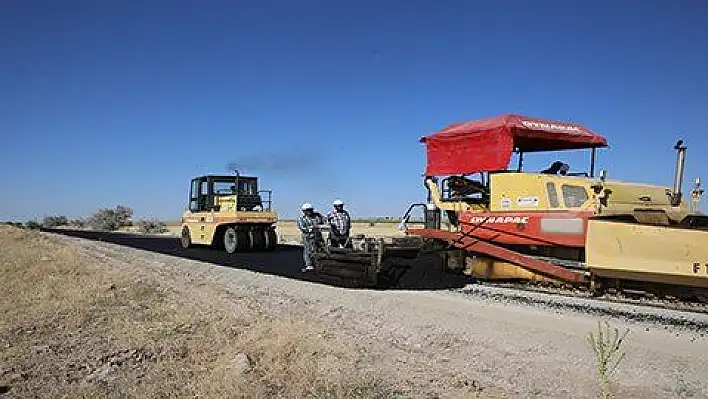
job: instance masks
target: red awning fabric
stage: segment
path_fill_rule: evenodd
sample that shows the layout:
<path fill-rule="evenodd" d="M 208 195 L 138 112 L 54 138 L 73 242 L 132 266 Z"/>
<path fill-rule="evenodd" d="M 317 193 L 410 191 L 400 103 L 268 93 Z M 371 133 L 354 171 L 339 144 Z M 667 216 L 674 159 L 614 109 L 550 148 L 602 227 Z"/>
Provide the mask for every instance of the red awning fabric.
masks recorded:
<path fill-rule="evenodd" d="M 551 151 L 590 148 L 595 147 L 607 147 L 607 140 L 579 124 L 541 119 L 512 114 L 498 116 L 450 125 L 435 134 L 421 138 L 419 141 L 426 144 L 427 159 L 426 176 L 461 174 L 503 170 L 507 168 L 514 149 L 524 152 Z"/>

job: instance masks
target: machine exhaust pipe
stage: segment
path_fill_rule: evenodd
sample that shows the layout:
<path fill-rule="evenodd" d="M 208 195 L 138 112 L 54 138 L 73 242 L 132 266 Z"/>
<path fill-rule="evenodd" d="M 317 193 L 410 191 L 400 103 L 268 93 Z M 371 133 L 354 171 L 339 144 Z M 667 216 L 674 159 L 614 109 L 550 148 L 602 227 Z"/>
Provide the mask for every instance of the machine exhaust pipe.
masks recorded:
<path fill-rule="evenodd" d="M 681 202 L 682 196 L 681 190 L 684 173 L 685 161 L 685 155 L 687 147 L 683 145 L 683 140 L 678 140 L 674 148 L 677 152 L 677 161 L 676 168 L 673 191 L 672 200 L 672 206 L 679 206 Z"/>

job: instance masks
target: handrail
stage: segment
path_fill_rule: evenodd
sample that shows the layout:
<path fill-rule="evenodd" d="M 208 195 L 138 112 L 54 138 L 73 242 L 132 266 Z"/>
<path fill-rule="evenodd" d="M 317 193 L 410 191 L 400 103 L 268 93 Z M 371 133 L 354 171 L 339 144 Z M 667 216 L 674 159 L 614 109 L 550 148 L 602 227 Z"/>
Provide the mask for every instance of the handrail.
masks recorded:
<path fill-rule="evenodd" d="M 401 232 L 407 229 L 407 224 L 409 220 L 411 215 L 411 211 L 415 208 L 420 206 L 424 208 L 424 210 L 427 209 L 427 204 L 423 203 L 413 203 L 415 204 L 411 204 L 401 219 L 401 221 L 399 224 L 398 228 Z"/>
<path fill-rule="evenodd" d="M 268 194 L 267 199 L 263 199 L 263 196 L 261 196 L 261 202 L 264 206 L 263 207 L 264 211 L 270 212 L 272 209 L 272 190 L 259 190 L 257 194 L 261 195 L 261 193 L 266 193 Z M 265 204 L 268 204 L 266 208 Z"/>

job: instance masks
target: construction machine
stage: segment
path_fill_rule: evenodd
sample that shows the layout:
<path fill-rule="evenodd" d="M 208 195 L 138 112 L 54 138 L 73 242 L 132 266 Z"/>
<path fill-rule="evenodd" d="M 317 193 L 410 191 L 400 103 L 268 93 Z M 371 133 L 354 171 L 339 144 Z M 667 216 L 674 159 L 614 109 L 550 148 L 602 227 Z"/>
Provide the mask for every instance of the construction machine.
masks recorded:
<path fill-rule="evenodd" d="M 681 140 L 676 144 L 677 160 L 674 187 L 629 182 L 610 179 L 605 169 L 596 177 L 596 151 L 608 147 L 607 139 L 579 124 L 509 114 L 451 125 L 419 140 L 426 145 L 427 164 L 423 179 L 428 201 L 411 205 L 403 218 L 402 228 L 410 239 L 417 238 L 421 252 L 434 251 L 440 254 L 447 269 L 485 280 L 518 280 L 587 287 L 596 293 L 609 286 L 688 294 L 708 287 L 708 218 L 697 211 L 697 204 L 703 192 L 697 180 L 690 205 L 681 192 L 685 161 L 686 147 Z M 555 166 L 545 171 L 524 171 L 524 154 L 586 149 L 590 156 L 589 168 L 583 172 Z M 425 220 L 423 227 L 412 227 L 407 224 L 414 209 L 422 209 Z M 518 154 L 518 163 L 515 168 L 510 165 L 513 153 Z M 396 244 L 383 247 L 393 255 Z M 396 262 L 384 256 L 379 264 Z"/>
<path fill-rule="evenodd" d="M 224 250 L 230 254 L 241 251 L 256 250 L 274 250 L 277 245 L 277 235 L 275 229 L 278 217 L 277 213 L 272 209 L 272 190 L 259 190 L 257 177 L 240 175 L 236 170 L 234 175 L 207 175 L 196 177 L 191 180 L 188 207 L 181 220 L 181 244 L 184 249 L 196 245 L 207 245 Z"/>

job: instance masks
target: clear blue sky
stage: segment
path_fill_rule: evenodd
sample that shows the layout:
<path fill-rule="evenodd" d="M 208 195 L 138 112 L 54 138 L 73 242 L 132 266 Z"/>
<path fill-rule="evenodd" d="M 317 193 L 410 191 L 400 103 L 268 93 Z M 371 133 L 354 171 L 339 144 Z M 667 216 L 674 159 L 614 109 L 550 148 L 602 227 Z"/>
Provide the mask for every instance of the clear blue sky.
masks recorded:
<path fill-rule="evenodd" d="M 382 1 L 338 2 L 316 1 L 73 1 L 3 0 L 0 5 L 0 134 L 2 138 L 0 220 L 37 218 L 52 214 L 86 216 L 99 207 L 132 206 L 138 216 L 177 219 L 185 208 L 189 179 L 202 173 L 224 173 L 228 164 L 262 155 L 266 161 L 282 156 L 287 168 L 242 171 L 261 175 L 263 188 L 274 189 L 276 209 L 284 216 L 294 216 L 303 200 L 327 210 L 335 197 L 346 201 L 354 215 L 400 215 L 409 203 L 425 199 L 421 178 L 426 156 L 418 138 L 454 122 L 512 112 L 545 118 L 577 121 L 606 136 L 613 148 L 601 152 L 597 163 L 616 178 L 671 185 L 675 160 L 673 145 L 679 136 L 689 145 L 685 191 L 696 175 L 708 179 L 706 114 L 708 110 L 708 3 L 701 1 L 608 1 L 586 2 L 548 1 Z M 558 156 L 538 155 L 528 158 L 527 167 L 541 169 Z"/>

